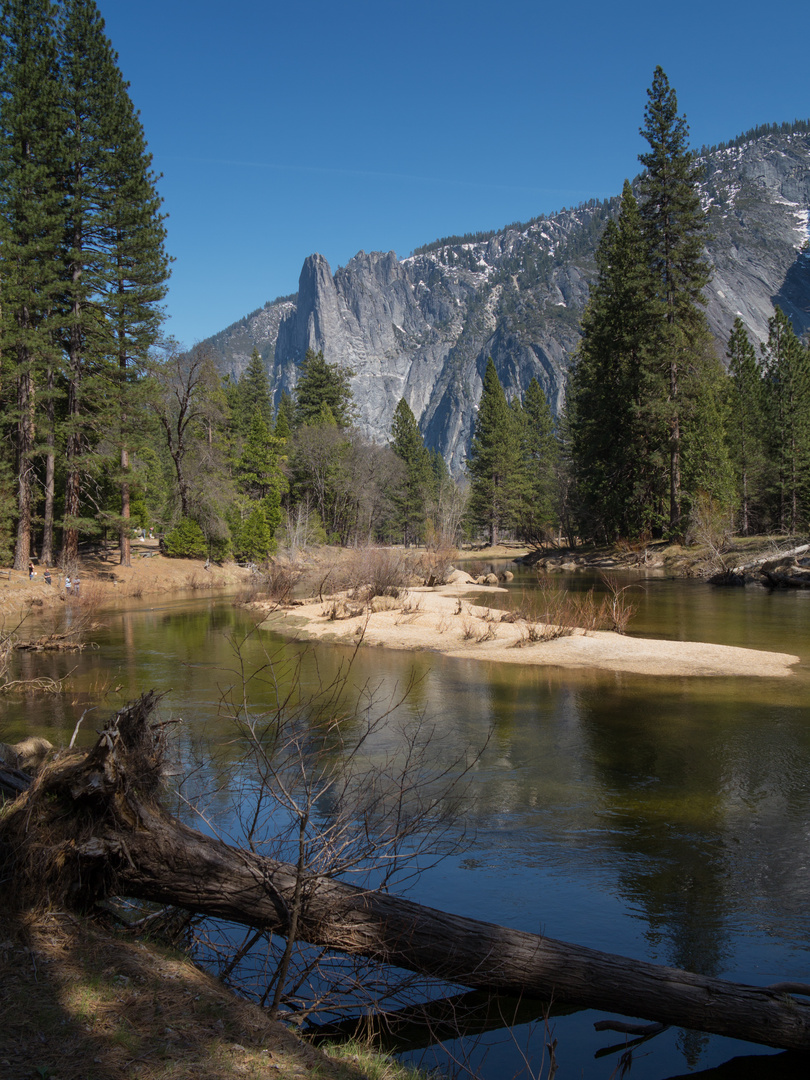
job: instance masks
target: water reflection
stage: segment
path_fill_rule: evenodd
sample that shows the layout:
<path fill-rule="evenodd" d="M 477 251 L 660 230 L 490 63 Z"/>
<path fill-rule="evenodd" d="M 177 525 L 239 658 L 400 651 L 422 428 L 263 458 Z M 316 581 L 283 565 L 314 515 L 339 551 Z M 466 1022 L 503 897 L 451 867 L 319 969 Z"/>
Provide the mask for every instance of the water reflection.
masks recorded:
<path fill-rule="evenodd" d="M 806 980 L 810 932 L 806 901 L 810 885 L 810 631 L 810 594 L 769 594 L 755 590 L 712 590 L 701 584 L 650 579 L 639 592 L 633 632 L 786 651 L 803 657 L 797 675 L 783 680 L 655 679 L 632 675 L 511 667 L 362 648 L 353 661 L 350 690 L 355 701 L 380 709 L 412 684 L 403 712 L 406 719 L 426 716 L 442 734 L 437 763 L 453 761 L 470 747 L 486 747 L 476 767 L 465 823 L 476 833 L 473 848 L 421 877 L 418 898 L 428 904 L 602 949 L 760 984 L 791 978 Z M 151 687 L 166 691 L 163 715 L 183 718 L 177 745 L 187 777 L 180 794 L 206 803 L 221 829 L 235 833 L 244 747 L 228 720 L 248 679 L 250 709 L 258 714 L 276 707 L 297 670 L 304 685 L 327 682 L 352 658 L 352 650 L 332 645 L 311 649 L 255 630 L 247 615 L 214 598 L 198 598 L 109 615 L 97 649 L 77 655 L 20 656 L 20 673 L 59 677 L 75 666 L 70 693 L 47 698 L 29 695 L 0 702 L 1 737 L 11 742 L 30 731 L 66 744 L 81 713 L 91 707 L 79 739 L 86 746 L 105 711 Z M 733 1052 L 752 1053 L 745 1044 L 672 1033 L 648 1046 L 649 1057 L 634 1062 L 633 1077 L 657 1076 L 718 1063 Z M 589 1027 L 598 1016 L 586 1012 L 553 1021 L 566 1074 L 607 1077 L 614 1066 L 592 1060 L 602 1043 Z M 488 1076 L 512 1075 L 513 1043 L 483 1064 Z M 398 731 L 393 724 L 380 729 L 370 748 L 380 757 L 394 753 Z M 538 1063 L 547 1033 L 526 1034 Z M 500 602 L 507 605 L 528 583 L 519 580 Z"/>

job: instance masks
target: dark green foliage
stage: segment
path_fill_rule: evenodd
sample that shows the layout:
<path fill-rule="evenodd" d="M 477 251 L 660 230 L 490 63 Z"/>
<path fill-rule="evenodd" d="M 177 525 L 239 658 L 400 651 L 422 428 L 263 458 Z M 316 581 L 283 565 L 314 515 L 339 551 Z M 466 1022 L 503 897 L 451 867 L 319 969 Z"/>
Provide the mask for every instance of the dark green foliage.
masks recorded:
<path fill-rule="evenodd" d="M 537 380 L 533 377 L 523 398 L 523 465 L 525 476 L 521 505 L 519 509 L 519 532 L 523 538 L 534 544 L 541 543 L 551 535 L 557 523 L 556 496 L 559 459 L 559 447 L 554 428 L 554 422 L 547 400 Z"/>
<path fill-rule="evenodd" d="M 2 6 L 0 72 L 0 264 L 3 366 L 13 365 L 15 408 L 5 413 L 5 424 L 13 424 L 18 490 L 16 561 L 28 560 L 33 498 L 33 469 L 39 458 L 44 464 L 43 558 L 51 562 L 55 503 L 62 501 L 63 557 L 74 558 L 80 532 L 95 532 L 114 515 L 121 529 L 122 560 L 127 552 L 131 453 L 137 452 L 142 425 L 135 419 L 141 405 L 137 391 L 147 351 L 157 338 L 169 266 L 164 249 L 165 232 L 144 136 L 94 0 L 12 1 Z M 120 486 L 120 504 L 111 507 L 110 480 Z"/>
<path fill-rule="evenodd" d="M 275 550 L 274 531 L 269 527 L 263 505 L 260 503 L 253 506 L 245 520 L 239 525 L 234 538 L 234 553 L 239 560 L 260 563 L 265 561 Z"/>
<path fill-rule="evenodd" d="M 164 553 L 170 557 L 183 558 L 205 558 L 208 552 L 208 545 L 202 530 L 197 522 L 189 518 L 181 518 L 179 522 L 164 538 L 162 545 Z"/>
<path fill-rule="evenodd" d="M 270 432 L 263 416 L 257 407 L 253 414 L 248 436 L 245 441 L 242 453 L 236 464 L 236 475 L 237 483 L 241 491 L 255 501 L 264 499 L 271 490 L 286 491 L 286 483 L 280 469 L 280 456 L 282 445 L 279 439 Z"/>
<path fill-rule="evenodd" d="M 248 365 L 237 383 L 231 396 L 232 427 L 239 436 L 248 436 L 254 416 L 257 411 L 268 429 L 272 423 L 272 397 L 268 376 L 258 350 L 254 348 Z"/>
<path fill-rule="evenodd" d="M 245 442 L 242 454 L 236 464 L 236 482 L 242 496 L 235 517 L 231 515 L 231 529 L 234 534 L 235 550 L 238 557 L 252 561 L 261 561 L 275 548 L 274 537 L 282 519 L 281 499 L 288 489 L 288 482 L 281 468 L 281 453 L 284 441 L 271 434 L 258 408 L 254 412 L 249 435 Z"/>
<path fill-rule="evenodd" d="M 780 530 L 794 532 L 806 518 L 810 505 L 808 501 L 808 469 L 810 465 L 810 349 L 802 346 L 792 329 L 788 318 L 778 307 L 769 323 L 769 339 L 763 350 L 764 362 L 770 497 L 772 520 Z"/>
<path fill-rule="evenodd" d="M 396 523 L 401 530 L 404 545 L 424 540 L 428 508 L 435 495 L 436 484 L 433 464 L 412 411 L 404 398 L 399 401 L 393 417 L 391 432 L 391 448 L 404 465 L 403 483 L 395 488 L 392 495 Z"/>
<path fill-rule="evenodd" d="M 648 263 L 646 239 L 639 210 L 629 182 L 625 181 L 619 219 L 607 225 L 597 253 L 598 278 L 582 320 L 582 340 L 569 386 L 569 409 L 574 468 L 583 503 L 580 513 L 586 534 L 595 533 L 608 540 L 651 533 L 662 526 L 666 487 L 667 428 L 664 414 L 666 390 L 657 366 L 656 344 L 662 308 Z"/>
<path fill-rule="evenodd" d="M 736 490 L 736 500 L 740 515 L 740 530 L 747 536 L 757 518 L 756 511 L 762 500 L 763 471 L 765 466 L 764 449 L 764 398 L 761 372 L 754 347 L 751 343 L 741 318 L 737 316 L 729 338 L 727 350 L 729 381 L 729 408 L 726 428 Z"/>
<path fill-rule="evenodd" d="M 295 404 L 291 395 L 286 391 L 281 394 L 278 410 L 276 414 L 275 425 L 275 434 L 278 439 L 283 440 L 289 439 L 295 423 Z"/>
<path fill-rule="evenodd" d="M 522 433 L 520 420 L 508 404 L 491 357 L 485 370 L 482 392 L 467 467 L 471 485 L 468 513 L 474 525 L 488 529 L 490 545 L 497 545 L 501 533 L 515 524 L 523 478 L 521 453 Z"/>
<path fill-rule="evenodd" d="M 60 250 L 64 233 L 64 218 L 58 170 L 63 151 L 60 141 L 64 125 L 58 83 L 58 60 L 55 39 L 55 8 L 46 0 L 10 0 L 0 8 L 0 256 L 1 379 L 3 388 L 4 418 L 14 449 L 14 469 L 17 478 L 15 568 L 26 569 L 30 553 L 33 510 L 37 388 L 45 370 L 53 364 L 54 340 L 59 324 L 56 313 L 62 288 Z"/>
<path fill-rule="evenodd" d="M 342 429 L 349 427 L 355 412 L 350 380 L 354 372 L 337 364 L 326 363 L 322 352 L 316 353 L 309 349 L 301 365 L 295 397 L 295 426 L 323 423 L 325 416 L 323 405 L 327 406 L 337 426 Z"/>
<path fill-rule="evenodd" d="M 640 180 L 640 203 L 635 203 L 629 183 L 625 184 L 618 221 L 607 225 L 597 256 L 598 279 L 582 321 L 583 337 L 571 383 L 569 414 L 573 466 L 580 493 L 580 528 L 587 534 L 609 539 L 682 532 L 693 500 L 700 494 L 723 508 L 731 501 L 731 472 L 724 435 L 725 397 L 722 373 L 714 356 L 701 293 L 711 274 L 704 257 L 706 222 L 700 205 L 696 164 L 687 144 L 688 129 L 684 118 L 677 115 L 677 98 L 660 66 L 655 72 L 641 133 L 651 148 L 639 158 L 647 170 Z"/>
<path fill-rule="evenodd" d="M 648 96 L 644 127 L 639 130 L 651 148 L 639 158 L 646 170 L 640 182 L 640 206 L 648 250 L 647 262 L 656 284 L 657 294 L 663 310 L 654 346 L 659 356 L 659 369 L 666 381 L 666 406 L 669 442 L 669 528 L 676 533 L 681 526 L 681 478 L 683 443 L 690 400 L 701 393 L 699 387 L 689 385 L 711 339 L 702 306 L 706 303 L 701 293 L 711 274 L 705 259 L 706 219 L 701 209 L 698 186 L 699 172 L 688 146 L 688 127 L 684 117 L 678 116 L 676 95 L 662 69 L 657 66 Z"/>

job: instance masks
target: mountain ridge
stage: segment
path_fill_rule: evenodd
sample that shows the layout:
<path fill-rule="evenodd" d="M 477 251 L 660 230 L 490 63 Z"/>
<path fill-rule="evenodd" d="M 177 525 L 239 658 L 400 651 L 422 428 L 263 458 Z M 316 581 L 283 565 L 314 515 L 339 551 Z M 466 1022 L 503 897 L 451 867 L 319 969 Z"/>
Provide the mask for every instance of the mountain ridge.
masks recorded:
<path fill-rule="evenodd" d="M 555 412 L 562 404 L 568 367 L 579 338 L 579 322 L 596 270 L 594 254 L 605 223 L 618 210 L 618 198 L 587 203 L 493 231 L 435 241 L 400 259 L 394 252 L 359 252 L 334 274 L 322 255 L 309 255 L 302 266 L 298 292 L 265 305 L 204 342 L 223 371 L 238 377 L 256 346 L 267 365 L 275 394 L 294 389 L 298 366 L 307 348 L 324 351 L 325 359 L 351 367 L 361 430 L 377 442 L 387 441 L 394 409 L 404 396 L 418 420 L 428 446 L 441 452 L 455 474 L 463 470 L 487 359 L 491 355 L 508 394 L 525 391 L 532 376 L 538 379 Z M 703 170 L 701 193 L 713 236 L 706 249 L 715 271 L 705 292 L 707 317 L 722 357 L 733 320 L 739 312 L 754 340 L 764 341 L 775 302 L 785 309 L 799 335 L 810 329 L 810 124 L 801 121 L 790 132 L 769 130 L 703 151 L 697 156 Z"/>

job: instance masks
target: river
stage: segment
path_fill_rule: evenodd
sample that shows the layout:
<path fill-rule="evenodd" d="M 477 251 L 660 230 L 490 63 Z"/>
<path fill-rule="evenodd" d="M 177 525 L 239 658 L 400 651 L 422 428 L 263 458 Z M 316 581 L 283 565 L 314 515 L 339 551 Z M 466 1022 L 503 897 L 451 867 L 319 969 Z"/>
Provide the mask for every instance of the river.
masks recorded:
<path fill-rule="evenodd" d="M 437 761 L 452 761 L 469 747 L 484 748 L 474 768 L 464 819 L 470 845 L 421 875 L 411 897 L 427 904 L 611 952 L 755 984 L 810 978 L 810 593 L 712 588 L 702 583 L 653 577 L 638 580 L 631 633 L 683 640 L 700 640 L 794 653 L 802 659 L 793 676 L 783 679 L 653 678 L 450 660 L 433 654 L 361 649 L 353 661 L 350 685 L 366 687 L 379 706 L 415 675 L 416 684 L 403 708 L 409 718 L 425 717 L 437 730 Z M 9 697 L 0 704 L 0 738 L 9 742 L 32 732 L 65 744 L 84 713 L 77 742 L 87 746 L 105 713 L 147 688 L 164 690 L 163 716 L 183 719 L 177 739 L 185 768 L 201 756 L 205 765 L 186 786 L 191 795 L 208 793 L 210 810 L 227 832 L 236 830 L 228 764 L 233 735 L 222 706 L 241 692 L 243 671 L 251 675 L 251 709 L 267 709 L 277 691 L 266 667 L 269 656 L 280 669 L 301 657 L 301 647 L 253 630 L 252 620 L 220 596 L 192 594 L 106 613 L 94 647 L 79 655 L 22 656 L 20 673 L 59 675 L 75 668 L 64 695 Z M 623 1037 L 592 1029 L 604 1015 L 583 1011 L 484 1035 L 474 1045 L 449 1047 L 458 1059 L 466 1054 L 487 1080 L 524 1074 L 527 1057 L 537 1075 L 554 1039 L 559 1077 L 609 1078 L 620 1056 L 594 1056 Z M 752 1044 L 671 1029 L 637 1049 L 630 1076 L 659 1079 L 716 1066 L 730 1058 L 775 1053 Z M 320 645 L 301 660 L 304 680 L 327 679 L 352 656 L 348 648 Z M 573 589 L 590 586 L 587 577 L 559 579 Z M 379 741 L 380 753 L 391 753 L 392 729 Z M 528 578 L 511 585 L 512 595 L 531 585 Z M 776 1065 L 759 1059 L 765 1076 Z M 743 1075 L 741 1065 L 722 1075 Z"/>

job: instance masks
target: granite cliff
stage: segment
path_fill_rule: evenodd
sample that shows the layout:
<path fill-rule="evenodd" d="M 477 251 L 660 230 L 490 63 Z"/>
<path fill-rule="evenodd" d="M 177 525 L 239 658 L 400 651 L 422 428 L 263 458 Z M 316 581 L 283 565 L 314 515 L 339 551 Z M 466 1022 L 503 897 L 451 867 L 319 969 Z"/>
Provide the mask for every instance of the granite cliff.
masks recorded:
<path fill-rule="evenodd" d="M 568 365 L 579 338 L 579 321 L 595 271 L 594 254 L 604 224 L 617 208 L 617 199 L 584 205 L 478 237 L 441 240 L 402 260 L 393 253 L 361 252 L 335 274 L 320 254 L 305 259 L 296 295 L 271 302 L 207 341 L 223 371 L 239 375 L 256 346 L 266 362 L 276 394 L 294 388 L 299 364 L 307 348 L 322 349 L 327 360 L 351 367 L 361 429 L 376 441 L 386 441 L 396 403 L 404 396 L 416 415 L 428 445 L 441 451 L 454 473 L 463 469 L 487 358 L 491 355 L 506 389 L 524 389 L 535 375 L 556 411 L 562 402 Z M 808 250 L 810 199 L 810 134 L 805 130 L 764 134 L 703 152 L 703 197 L 712 230 L 707 255 L 716 269 L 706 292 L 708 318 L 721 356 L 735 315 L 739 312 L 754 339 L 764 340 L 775 303 L 790 315 L 797 333 L 810 331 L 810 254 Z"/>

